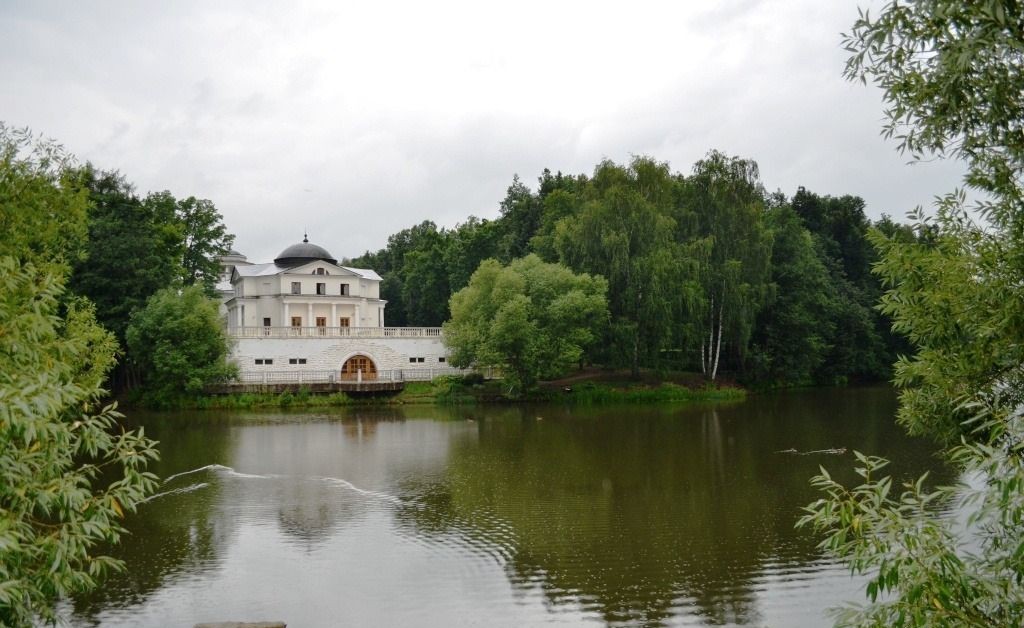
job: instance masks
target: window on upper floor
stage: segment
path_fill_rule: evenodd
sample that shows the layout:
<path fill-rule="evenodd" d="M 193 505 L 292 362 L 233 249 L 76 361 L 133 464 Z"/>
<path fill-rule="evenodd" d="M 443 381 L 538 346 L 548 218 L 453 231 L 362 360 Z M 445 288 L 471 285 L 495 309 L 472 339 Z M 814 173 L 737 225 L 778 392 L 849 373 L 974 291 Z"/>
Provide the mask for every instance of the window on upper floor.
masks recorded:
<path fill-rule="evenodd" d="M 316 286 L 316 294 L 319 295 L 325 295 L 327 294 L 326 289 L 326 283 L 317 283 Z"/>
<path fill-rule="evenodd" d="M 296 295 L 301 294 L 301 282 L 291 282 L 291 293 Z"/>
<path fill-rule="evenodd" d="M 326 275 L 328 274 L 325 268 L 316 268 L 313 274 L 318 275 Z"/>
<path fill-rule="evenodd" d="M 343 283 L 340 287 L 340 295 L 345 296 L 349 295 L 350 294 L 349 289 L 349 284 L 345 283 Z"/>

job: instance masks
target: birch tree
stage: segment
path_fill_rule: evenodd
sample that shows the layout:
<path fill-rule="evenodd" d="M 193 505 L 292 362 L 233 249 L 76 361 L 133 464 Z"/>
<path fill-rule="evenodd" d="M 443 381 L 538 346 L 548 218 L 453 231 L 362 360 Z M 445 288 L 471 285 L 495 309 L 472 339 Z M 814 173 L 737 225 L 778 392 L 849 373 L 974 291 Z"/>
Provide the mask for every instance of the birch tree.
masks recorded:
<path fill-rule="evenodd" d="M 768 295 L 770 275 L 771 237 L 764 224 L 764 196 L 756 162 L 711 151 L 706 158 L 696 163 L 686 185 L 685 204 L 696 214 L 697 232 L 709 240 L 707 261 L 700 278 L 705 300 L 702 307 L 703 329 L 700 341 L 701 368 L 706 378 L 712 381 L 717 377 L 724 343 L 741 357 L 751 336 L 756 316 Z"/>

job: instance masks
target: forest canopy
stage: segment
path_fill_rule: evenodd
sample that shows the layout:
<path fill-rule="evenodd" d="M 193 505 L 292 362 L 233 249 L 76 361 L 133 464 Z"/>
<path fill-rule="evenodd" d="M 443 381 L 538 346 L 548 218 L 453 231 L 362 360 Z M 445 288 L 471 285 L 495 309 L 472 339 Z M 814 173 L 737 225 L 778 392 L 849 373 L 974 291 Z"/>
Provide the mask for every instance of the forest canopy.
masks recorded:
<path fill-rule="evenodd" d="M 915 231 L 886 217 L 874 222 L 867 217 L 864 200 L 854 195 L 828 196 L 800 188 L 791 196 L 767 192 L 755 161 L 712 150 L 687 173 L 673 171 L 669 164 L 642 155 L 625 164 L 603 161 L 591 173 L 570 175 L 543 170 L 533 190 L 515 175 L 495 220 L 472 217 L 450 229 L 425 221 L 391 236 L 385 248 L 353 259 L 351 264 L 375 269 L 383 276 L 382 297 L 387 300 L 386 325 L 439 326 L 451 317 L 452 296 L 465 287 L 481 263 L 490 258 L 505 266 L 527 255 L 608 281 L 609 323 L 593 330 L 599 338 L 583 354 L 582 361 L 616 368 L 700 371 L 712 382 L 723 375 L 757 386 L 789 386 L 885 380 L 898 355 L 911 352 L 905 339 L 891 332 L 891 319 L 874 308 L 883 290 L 871 267 L 878 259 L 868 235 L 874 229 L 914 242 L 927 242 L 927 229 Z"/>

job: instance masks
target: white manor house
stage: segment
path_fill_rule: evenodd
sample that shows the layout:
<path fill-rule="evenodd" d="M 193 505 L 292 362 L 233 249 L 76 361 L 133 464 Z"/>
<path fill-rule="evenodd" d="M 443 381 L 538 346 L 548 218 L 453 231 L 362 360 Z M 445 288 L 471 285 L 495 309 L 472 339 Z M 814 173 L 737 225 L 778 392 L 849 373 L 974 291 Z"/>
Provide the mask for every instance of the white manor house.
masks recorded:
<path fill-rule="evenodd" d="M 309 242 L 307 235 L 302 242 L 286 247 L 271 263 L 251 264 L 245 256 L 233 250 L 221 258 L 224 272 L 219 287 L 227 332 L 233 343 L 230 359 L 239 366 L 239 385 L 330 384 L 342 389 L 364 384 L 369 386 L 425 379 L 459 371 L 447 366 L 441 328 L 385 327 L 385 301 L 380 298 L 381 277 L 375 271 L 343 266 L 324 248 Z"/>

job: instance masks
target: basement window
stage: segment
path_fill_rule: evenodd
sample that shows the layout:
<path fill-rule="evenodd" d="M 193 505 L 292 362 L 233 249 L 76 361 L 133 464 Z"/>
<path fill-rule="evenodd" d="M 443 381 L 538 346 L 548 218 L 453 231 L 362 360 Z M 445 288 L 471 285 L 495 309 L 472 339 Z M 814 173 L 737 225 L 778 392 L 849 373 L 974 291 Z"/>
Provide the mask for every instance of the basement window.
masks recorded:
<path fill-rule="evenodd" d="M 425 358 L 423 357 L 410 357 L 409 360 L 410 363 L 421 363 L 425 362 Z"/>
<path fill-rule="evenodd" d="M 289 364 L 305 364 L 307 363 L 307 359 L 303 358 L 290 358 L 289 360 Z"/>
<path fill-rule="evenodd" d="M 445 363 L 446 361 L 446 357 L 443 356 L 438 358 L 438 362 L 441 363 Z"/>
<path fill-rule="evenodd" d="M 255 364 L 258 365 L 272 365 L 273 363 L 273 359 L 264 358 L 262 359 L 257 358 L 256 360 L 255 358 Z"/>

